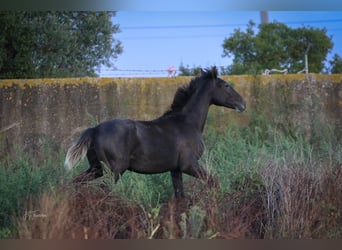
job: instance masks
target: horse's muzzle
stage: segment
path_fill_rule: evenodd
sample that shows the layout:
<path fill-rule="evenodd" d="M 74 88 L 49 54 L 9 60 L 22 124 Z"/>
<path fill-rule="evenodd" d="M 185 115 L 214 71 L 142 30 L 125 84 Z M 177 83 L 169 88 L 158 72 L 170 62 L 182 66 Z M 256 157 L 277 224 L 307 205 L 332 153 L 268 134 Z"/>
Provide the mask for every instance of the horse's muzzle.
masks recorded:
<path fill-rule="evenodd" d="M 238 112 L 242 112 L 246 110 L 246 102 L 244 99 L 242 102 L 235 107 L 235 110 Z"/>

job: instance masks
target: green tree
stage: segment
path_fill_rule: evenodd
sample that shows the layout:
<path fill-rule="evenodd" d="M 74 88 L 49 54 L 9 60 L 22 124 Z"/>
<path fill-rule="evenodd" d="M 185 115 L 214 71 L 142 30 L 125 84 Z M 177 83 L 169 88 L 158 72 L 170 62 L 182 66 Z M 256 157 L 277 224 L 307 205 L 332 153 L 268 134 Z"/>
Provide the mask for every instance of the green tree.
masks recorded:
<path fill-rule="evenodd" d="M 223 47 L 224 51 L 222 56 L 233 57 L 233 64 L 224 71 L 230 74 L 234 74 L 255 73 L 255 65 L 256 59 L 255 50 L 256 52 L 255 45 L 255 34 L 253 29 L 255 25 L 251 20 L 247 26 L 246 32 L 242 32 L 240 29 L 236 29 L 234 33 L 232 34 L 230 38 L 224 40 Z"/>
<path fill-rule="evenodd" d="M 113 35 L 119 31 L 119 26 L 112 24 L 111 20 L 115 13 L 111 12 L 32 12 L 20 11 L 22 12 L 0 12 L 0 78 L 27 78 L 50 77 L 91 76 L 96 76 L 96 69 L 102 65 L 110 66 L 112 62 L 122 51 L 121 41 L 114 39 Z"/>
<path fill-rule="evenodd" d="M 186 67 L 185 67 L 182 62 L 181 65 L 179 67 L 179 76 L 199 76 L 201 72 L 201 67 L 195 67 L 195 66 L 191 68 L 190 68 L 188 64 Z"/>
<path fill-rule="evenodd" d="M 333 59 L 330 61 L 329 62 L 331 66 L 331 73 L 333 74 L 342 73 L 342 57 L 337 54 L 334 54 Z"/>
<path fill-rule="evenodd" d="M 296 73 L 304 68 L 304 54 L 308 48 L 309 68 L 310 72 L 321 72 L 324 68 L 324 62 L 328 53 L 329 53 L 333 46 L 331 39 L 327 34 L 326 29 L 322 29 L 310 27 L 291 28 L 282 23 L 273 22 L 259 25 L 259 33 L 255 32 L 255 23 L 250 21 L 245 32 L 237 28 L 232 35 L 224 40 L 223 45 L 223 56 L 233 57 L 233 63 L 224 71 L 230 74 L 256 74 L 261 72 L 266 69 L 273 69 L 271 68 L 282 69 L 287 68 L 289 72 Z"/>

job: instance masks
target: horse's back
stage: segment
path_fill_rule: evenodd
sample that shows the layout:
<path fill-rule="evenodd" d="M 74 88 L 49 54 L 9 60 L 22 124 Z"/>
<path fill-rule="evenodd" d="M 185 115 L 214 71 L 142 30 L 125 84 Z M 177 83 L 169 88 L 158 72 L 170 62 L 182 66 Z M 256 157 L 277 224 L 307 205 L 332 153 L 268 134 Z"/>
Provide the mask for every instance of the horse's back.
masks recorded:
<path fill-rule="evenodd" d="M 135 127 L 135 121 L 128 119 L 112 119 L 114 120 L 109 120 L 101 123 L 96 126 L 95 129 L 96 129 L 99 136 L 105 136 L 111 134 L 122 134 L 126 133 L 130 130 L 134 129 Z"/>

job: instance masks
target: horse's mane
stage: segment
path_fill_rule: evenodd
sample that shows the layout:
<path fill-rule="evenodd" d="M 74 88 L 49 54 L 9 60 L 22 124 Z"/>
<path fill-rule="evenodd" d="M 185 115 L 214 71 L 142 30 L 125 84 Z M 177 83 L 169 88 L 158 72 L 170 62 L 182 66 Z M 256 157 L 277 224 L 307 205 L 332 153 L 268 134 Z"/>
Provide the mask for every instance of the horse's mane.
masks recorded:
<path fill-rule="evenodd" d="M 189 84 L 184 85 L 178 88 L 176 92 L 172 103 L 169 110 L 166 111 L 163 116 L 172 114 L 181 111 L 182 109 L 187 103 L 191 97 L 202 83 L 204 82 L 203 80 L 213 79 L 217 78 L 217 71 L 216 67 L 214 67 L 210 70 L 201 71 L 201 75 L 191 80 Z"/>

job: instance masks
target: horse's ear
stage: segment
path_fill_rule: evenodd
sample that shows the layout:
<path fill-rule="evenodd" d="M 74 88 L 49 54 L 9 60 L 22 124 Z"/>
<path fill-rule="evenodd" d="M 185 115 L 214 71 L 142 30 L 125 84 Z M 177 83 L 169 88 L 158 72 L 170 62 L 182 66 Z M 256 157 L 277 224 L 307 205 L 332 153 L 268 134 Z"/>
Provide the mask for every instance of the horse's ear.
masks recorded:
<path fill-rule="evenodd" d="M 200 70 L 201 76 L 203 76 L 207 74 L 207 70 L 202 68 Z"/>
<path fill-rule="evenodd" d="M 218 75 L 217 67 L 215 66 L 213 66 L 211 70 L 212 76 L 215 80 L 216 79 Z"/>

